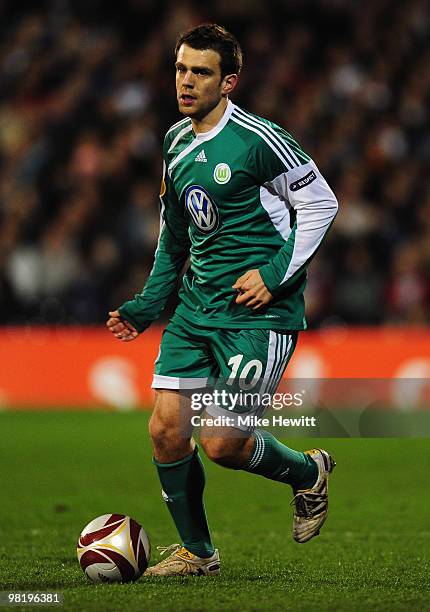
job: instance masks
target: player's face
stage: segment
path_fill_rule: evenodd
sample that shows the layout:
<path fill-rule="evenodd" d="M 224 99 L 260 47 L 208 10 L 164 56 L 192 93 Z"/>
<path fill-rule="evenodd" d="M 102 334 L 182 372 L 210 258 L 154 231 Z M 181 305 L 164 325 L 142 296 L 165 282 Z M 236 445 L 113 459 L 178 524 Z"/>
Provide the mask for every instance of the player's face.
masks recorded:
<path fill-rule="evenodd" d="M 234 87 L 236 80 L 236 75 L 228 75 L 221 78 L 220 56 L 215 50 L 196 50 L 184 44 L 179 49 L 176 60 L 176 86 L 179 109 L 181 113 L 194 119 L 200 120 L 210 113 Z"/>

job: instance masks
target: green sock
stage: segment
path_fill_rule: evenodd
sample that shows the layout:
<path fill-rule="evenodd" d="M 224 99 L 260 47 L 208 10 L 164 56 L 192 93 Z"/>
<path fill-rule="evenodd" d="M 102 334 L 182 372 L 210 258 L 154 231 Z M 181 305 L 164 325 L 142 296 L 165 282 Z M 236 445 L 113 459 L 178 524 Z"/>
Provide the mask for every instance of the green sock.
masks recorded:
<path fill-rule="evenodd" d="M 242 469 L 249 472 L 258 474 L 270 479 L 289 484 L 295 489 L 303 489 L 312 487 L 316 483 L 318 476 L 318 467 L 315 461 L 307 454 L 293 450 L 289 448 L 277 440 L 273 435 L 266 431 L 262 430 L 254 430 L 254 449 L 248 462 Z"/>
<path fill-rule="evenodd" d="M 214 552 L 207 521 L 203 500 L 203 493 L 205 481 L 204 467 L 198 455 L 198 447 L 196 446 L 192 454 L 177 462 L 164 464 L 160 463 L 153 459 L 156 466 L 163 491 L 163 496 L 182 540 L 182 544 L 191 552 L 200 557 L 210 557 Z"/>

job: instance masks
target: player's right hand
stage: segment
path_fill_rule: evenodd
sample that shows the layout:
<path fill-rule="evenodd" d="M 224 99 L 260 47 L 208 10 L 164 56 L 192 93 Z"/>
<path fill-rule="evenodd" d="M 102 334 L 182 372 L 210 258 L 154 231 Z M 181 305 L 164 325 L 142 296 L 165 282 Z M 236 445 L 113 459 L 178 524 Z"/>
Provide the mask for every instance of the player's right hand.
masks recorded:
<path fill-rule="evenodd" d="M 121 318 L 121 316 L 118 310 L 109 312 L 109 318 L 106 323 L 106 325 L 109 331 L 114 334 L 114 336 L 123 342 L 127 342 L 135 339 L 138 335 L 138 331 L 127 321 Z"/>

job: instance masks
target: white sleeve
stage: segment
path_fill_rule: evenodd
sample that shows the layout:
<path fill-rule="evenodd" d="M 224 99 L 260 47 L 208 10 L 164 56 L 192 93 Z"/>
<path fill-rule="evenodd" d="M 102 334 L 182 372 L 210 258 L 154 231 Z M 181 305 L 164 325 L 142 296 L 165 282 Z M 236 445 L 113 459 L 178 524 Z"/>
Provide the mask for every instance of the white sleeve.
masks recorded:
<path fill-rule="evenodd" d="M 289 203 L 296 213 L 296 224 L 287 241 L 288 247 L 284 255 L 271 263 L 276 267 L 271 270 L 270 278 L 276 277 L 279 288 L 292 277 L 300 268 L 306 264 L 316 251 L 330 226 L 338 210 L 338 202 L 333 192 L 319 171 L 313 160 L 307 163 L 293 168 L 266 183 L 265 187 Z"/>

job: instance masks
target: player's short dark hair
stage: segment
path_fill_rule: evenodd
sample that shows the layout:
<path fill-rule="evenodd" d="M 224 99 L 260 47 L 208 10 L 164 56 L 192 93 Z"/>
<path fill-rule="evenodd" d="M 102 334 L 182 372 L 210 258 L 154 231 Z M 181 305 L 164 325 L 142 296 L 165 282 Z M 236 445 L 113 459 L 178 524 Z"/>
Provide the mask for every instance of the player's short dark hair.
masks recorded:
<path fill-rule="evenodd" d="M 220 56 L 220 60 L 221 74 L 223 77 L 228 74 L 239 74 L 243 63 L 243 54 L 239 43 L 235 37 L 223 27 L 216 24 L 202 24 L 181 35 L 178 39 L 175 48 L 175 56 L 177 56 L 180 46 L 185 44 L 194 49 L 203 50 L 211 49 L 217 52 Z"/>

